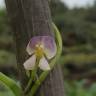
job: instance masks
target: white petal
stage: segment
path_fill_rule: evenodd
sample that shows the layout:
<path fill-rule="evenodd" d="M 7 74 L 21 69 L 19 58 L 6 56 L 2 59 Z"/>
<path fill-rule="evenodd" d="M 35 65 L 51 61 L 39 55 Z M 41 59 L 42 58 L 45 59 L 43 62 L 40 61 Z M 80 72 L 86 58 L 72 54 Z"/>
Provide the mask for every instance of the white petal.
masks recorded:
<path fill-rule="evenodd" d="M 44 56 L 40 59 L 39 65 L 40 69 L 44 70 L 45 71 L 46 70 L 50 70 L 50 67 L 47 60 L 46 60 Z"/>
<path fill-rule="evenodd" d="M 34 51 L 30 46 L 30 41 L 27 46 L 26 50 L 30 56 L 31 55 L 32 55 Z"/>
<path fill-rule="evenodd" d="M 32 56 L 27 60 L 23 63 L 25 64 L 23 64 L 25 69 L 28 70 L 33 70 L 35 66 L 36 60 L 36 56 L 34 55 Z"/>

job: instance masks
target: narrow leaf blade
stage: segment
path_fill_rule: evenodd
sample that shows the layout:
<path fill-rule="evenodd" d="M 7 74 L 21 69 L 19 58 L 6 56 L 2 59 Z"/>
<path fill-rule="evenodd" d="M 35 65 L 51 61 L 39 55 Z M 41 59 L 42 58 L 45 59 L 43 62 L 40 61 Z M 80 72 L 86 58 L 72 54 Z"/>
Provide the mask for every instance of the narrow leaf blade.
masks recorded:
<path fill-rule="evenodd" d="M 0 82 L 1 82 L 11 90 L 9 91 L 13 91 L 11 92 L 16 96 L 21 96 L 21 89 L 14 80 L 13 80 L 2 73 L 0 71 Z"/>

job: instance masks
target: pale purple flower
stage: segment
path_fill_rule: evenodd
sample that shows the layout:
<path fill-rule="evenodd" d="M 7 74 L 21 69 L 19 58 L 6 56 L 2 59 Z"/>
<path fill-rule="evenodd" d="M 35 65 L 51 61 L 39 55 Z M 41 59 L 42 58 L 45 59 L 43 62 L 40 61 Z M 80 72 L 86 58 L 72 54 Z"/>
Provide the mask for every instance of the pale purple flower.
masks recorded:
<path fill-rule="evenodd" d="M 57 50 L 55 41 L 53 37 L 49 36 L 35 36 L 37 37 L 33 37 L 29 42 L 27 46 L 26 51 L 27 51 L 30 56 L 31 54 L 31 57 L 27 60 L 24 62 L 24 68 L 27 70 L 33 70 L 34 69 L 36 64 L 36 60 L 39 59 L 39 62 L 38 67 L 40 67 L 40 69 L 45 70 L 50 70 L 50 65 L 48 64 L 48 60 L 52 59 L 56 54 Z"/>

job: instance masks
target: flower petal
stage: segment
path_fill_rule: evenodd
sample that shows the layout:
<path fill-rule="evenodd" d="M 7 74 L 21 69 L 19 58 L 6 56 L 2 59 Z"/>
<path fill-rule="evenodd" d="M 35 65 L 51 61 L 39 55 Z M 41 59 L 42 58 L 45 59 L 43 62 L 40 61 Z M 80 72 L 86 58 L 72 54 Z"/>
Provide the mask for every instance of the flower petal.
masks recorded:
<path fill-rule="evenodd" d="M 46 36 L 42 38 L 44 39 L 42 40 L 44 47 L 44 52 L 47 58 L 49 59 L 53 58 L 56 54 L 57 50 L 56 44 L 54 38 L 50 36 Z"/>
<path fill-rule="evenodd" d="M 36 60 L 36 56 L 34 55 L 32 55 L 29 59 L 24 62 L 24 64 L 23 64 L 25 69 L 28 70 L 33 70 L 35 66 Z"/>
<path fill-rule="evenodd" d="M 35 52 L 34 51 L 30 46 L 30 41 L 27 46 L 26 50 L 30 56 L 31 55 Z"/>
<path fill-rule="evenodd" d="M 34 53 L 34 52 L 36 45 L 41 42 L 42 38 L 42 36 L 36 36 L 32 38 L 31 39 L 28 44 L 26 50 L 30 56 L 31 55 Z"/>
<path fill-rule="evenodd" d="M 55 41 L 53 37 L 49 36 L 36 36 L 32 38 L 29 42 L 26 49 L 29 55 L 32 55 L 34 52 L 35 48 L 37 44 L 40 44 L 44 46 L 44 52 L 47 58 L 49 59 L 53 58 L 56 54 L 57 50 Z"/>
<path fill-rule="evenodd" d="M 39 65 L 40 69 L 44 70 L 45 71 L 46 70 L 50 70 L 50 67 L 47 60 L 46 60 L 44 56 L 40 59 Z"/>

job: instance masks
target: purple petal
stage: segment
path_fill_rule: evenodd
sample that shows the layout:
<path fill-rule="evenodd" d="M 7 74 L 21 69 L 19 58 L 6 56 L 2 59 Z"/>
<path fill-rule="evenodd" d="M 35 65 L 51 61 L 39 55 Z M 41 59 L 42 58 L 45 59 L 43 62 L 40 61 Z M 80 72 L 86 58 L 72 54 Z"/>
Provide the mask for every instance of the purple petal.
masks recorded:
<path fill-rule="evenodd" d="M 29 55 L 33 54 L 36 46 L 38 44 L 42 41 L 42 36 L 36 36 L 32 38 L 31 39 L 28 44 L 26 50 L 27 51 Z"/>
<path fill-rule="evenodd" d="M 44 56 L 40 59 L 39 65 L 40 69 L 42 69 L 44 71 L 50 70 L 50 67 L 47 60 L 46 60 Z"/>
<path fill-rule="evenodd" d="M 44 47 L 44 52 L 48 59 L 49 59 L 53 58 L 56 54 L 57 50 L 56 45 L 54 38 L 50 37 L 51 36 L 47 36 L 42 39 L 42 40 Z"/>
<path fill-rule="evenodd" d="M 28 46 L 27 44 L 27 49 L 26 49 L 29 55 L 31 55 L 34 51 L 37 44 L 40 44 L 44 46 L 44 52 L 48 59 L 50 59 L 56 55 L 57 50 L 55 41 L 53 37 L 49 36 L 37 36 L 35 37 L 34 37 L 30 40 Z"/>
<path fill-rule="evenodd" d="M 35 66 L 36 60 L 36 56 L 34 55 L 32 55 L 29 59 L 24 62 L 24 64 L 23 64 L 25 69 L 28 70 L 33 70 Z"/>

